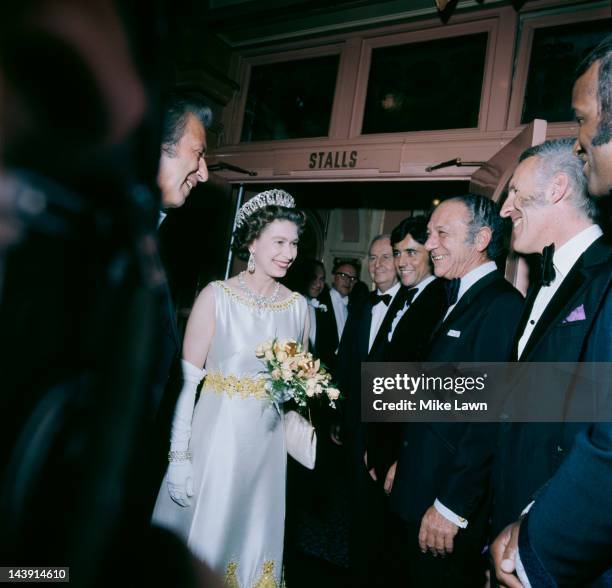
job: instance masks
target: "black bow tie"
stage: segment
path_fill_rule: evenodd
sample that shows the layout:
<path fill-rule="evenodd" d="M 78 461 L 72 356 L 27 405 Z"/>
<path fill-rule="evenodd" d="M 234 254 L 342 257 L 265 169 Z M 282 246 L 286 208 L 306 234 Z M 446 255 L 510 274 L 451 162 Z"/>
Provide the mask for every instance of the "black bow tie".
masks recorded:
<path fill-rule="evenodd" d="M 405 292 L 404 299 L 404 301 L 405 305 L 409 306 L 412 302 L 415 296 L 418 291 L 418 287 L 414 287 L 409 289 Z"/>
<path fill-rule="evenodd" d="M 447 299 L 447 302 L 449 307 L 453 305 L 457 302 L 458 294 L 461 282 L 460 278 L 456 278 L 449 280 L 445 283 L 445 287 Z"/>
<path fill-rule="evenodd" d="M 374 306 L 382 301 L 387 307 L 393 298 L 390 294 L 379 294 L 376 292 L 372 292 L 370 295 L 370 299 L 372 306 Z"/>
<path fill-rule="evenodd" d="M 556 277 L 555 269 L 553 263 L 553 259 L 555 248 L 554 243 L 553 243 L 543 248 L 541 259 L 541 286 L 549 286 Z"/>

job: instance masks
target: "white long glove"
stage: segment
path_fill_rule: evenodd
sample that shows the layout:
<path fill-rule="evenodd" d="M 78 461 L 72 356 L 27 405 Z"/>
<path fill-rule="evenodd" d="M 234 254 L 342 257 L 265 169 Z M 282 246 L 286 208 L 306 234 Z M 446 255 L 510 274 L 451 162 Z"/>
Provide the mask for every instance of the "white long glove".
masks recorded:
<path fill-rule="evenodd" d="M 196 389 L 207 371 L 198 368 L 185 360 L 181 360 L 183 375 L 183 385 L 176 406 L 171 431 L 169 461 L 167 480 L 168 489 L 172 500 L 184 507 L 191 505 L 189 497 L 193 496 L 193 480 L 192 465 L 189 453 L 189 444 L 191 436 L 191 426 L 195 402 Z"/>

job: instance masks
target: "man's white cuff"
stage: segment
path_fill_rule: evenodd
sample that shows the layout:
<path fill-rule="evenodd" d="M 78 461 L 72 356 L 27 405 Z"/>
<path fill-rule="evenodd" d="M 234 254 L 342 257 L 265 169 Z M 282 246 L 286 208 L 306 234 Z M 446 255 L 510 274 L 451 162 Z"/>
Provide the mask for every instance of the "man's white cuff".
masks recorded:
<path fill-rule="evenodd" d="M 435 509 L 443 516 L 448 520 L 456 525 L 460 528 L 465 529 L 468 525 L 468 521 L 464 518 L 459 516 L 455 513 L 442 504 L 438 499 L 435 499 L 434 504 Z"/>
<path fill-rule="evenodd" d="M 525 517 L 532 507 L 534 505 L 535 501 L 532 500 L 523 510 L 521 513 L 520 517 L 521 519 Z"/>

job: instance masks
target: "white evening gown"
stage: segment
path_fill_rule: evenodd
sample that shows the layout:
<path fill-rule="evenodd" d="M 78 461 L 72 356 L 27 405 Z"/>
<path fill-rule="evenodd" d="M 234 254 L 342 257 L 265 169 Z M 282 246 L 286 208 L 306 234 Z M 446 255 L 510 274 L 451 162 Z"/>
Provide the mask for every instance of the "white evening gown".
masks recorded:
<path fill-rule="evenodd" d="M 258 308 L 250 300 L 219 282 L 214 282 L 215 308 L 215 331 L 205 366 L 207 374 L 194 411 L 190 448 L 193 454 L 194 494 L 189 507 L 181 507 L 171 500 L 164 477 L 153 515 L 154 523 L 172 530 L 185 539 L 192 552 L 211 566 L 233 588 L 274 588 L 281 585 L 285 509 L 286 451 L 282 418 L 265 393 L 261 375 L 264 365 L 255 355 L 255 347 L 274 338 L 302 340 L 307 310 L 306 300 L 296 292 L 283 301 Z"/>

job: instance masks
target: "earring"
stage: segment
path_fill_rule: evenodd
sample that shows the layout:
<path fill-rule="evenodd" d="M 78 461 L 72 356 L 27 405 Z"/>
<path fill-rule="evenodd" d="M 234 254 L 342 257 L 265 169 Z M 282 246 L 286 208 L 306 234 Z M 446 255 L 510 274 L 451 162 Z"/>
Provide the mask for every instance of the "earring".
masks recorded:
<path fill-rule="evenodd" d="M 250 254 L 247 265 L 247 269 L 250 274 L 254 273 L 255 269 L 255 261 L 254 256 L 252 252 L 250 252 Z"/>

